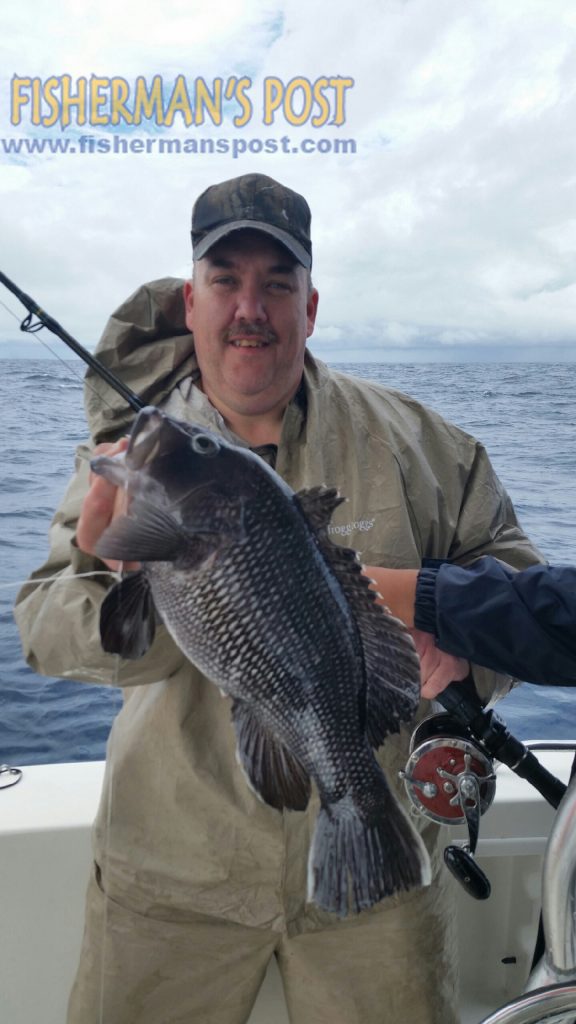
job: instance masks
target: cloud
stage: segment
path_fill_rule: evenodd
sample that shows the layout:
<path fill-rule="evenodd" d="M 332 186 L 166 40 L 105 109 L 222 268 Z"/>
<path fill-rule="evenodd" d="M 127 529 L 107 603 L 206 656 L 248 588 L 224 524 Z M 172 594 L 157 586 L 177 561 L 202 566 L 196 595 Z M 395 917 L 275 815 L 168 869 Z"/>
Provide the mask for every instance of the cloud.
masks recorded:
<path fill-rule="evenodd" d="M 162 17 L 135 4 L 33 3 L 5 13 L 0 52 L 0 228 L 4 245 L 1 268 L 82 340 L 93 344 L 111 310 L 144 279 L 189 273 L 189 214 L 194 197 L 211 182 L 258 169 L 281 179 L 308 196 L 313 211 L 314 277 L 322 297 L 314 345 L 324 354 L 343 358 L 359 339 L 375 360 L 393 350 L 408 359 L 430 344 L 440 353 L 468 347 L 491 355 L 503 342 L 520 350 L 558 346 L 574 357 L 574 285 L 576 281 L 576 211 L 574 207 L 574 148 L 570 127 L 576 116 L 576 13 L 570 0 L 418 0 L 367 0 L 353 17 L 348 5 L 320 0 L 210 4 L 208 8 L 167 0 Z M 355 139 L 356 154 L 250 153 L 240 155 L 151 153 L 2 156 L 1 139 L 66 133 L 10 125 L 10 75 L 46 76 L 73 75 L 164 76 L 165 80 L 250 74 L 255 115 L 243 129 L 207 125 L 186 130 L 179 120 L 167 134 L 178 138 L 257 140 L 289 138 L 291 148 L 306 139 Z M 295 77 L 350 76 L 355 84 L 346 92 L 346 124 L 296 127 L 279 112 L 268 129 L 261 122 L 262 83 L 268 75 L 287 83 Z M 0 310 L 0 339 L 14 336 L 10 319 Z"/>

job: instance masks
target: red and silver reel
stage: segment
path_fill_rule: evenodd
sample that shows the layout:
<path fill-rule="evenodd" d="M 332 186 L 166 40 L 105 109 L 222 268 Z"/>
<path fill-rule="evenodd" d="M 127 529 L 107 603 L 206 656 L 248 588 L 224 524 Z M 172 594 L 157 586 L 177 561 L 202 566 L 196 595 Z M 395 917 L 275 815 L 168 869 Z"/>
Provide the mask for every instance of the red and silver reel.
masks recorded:
<path fill-rule="evenodd" d="M 476 898 L 487 898 L 491 888 L 488 880 L 473 858 L 478 839 L 480 818 L 491 805 L 495 794 L 495 776 L 492 760 L 472 737 L 468 731 L 449 714 L 440 714 L 429 717 L 420 723 L 413 734 L 410 747 L 410 756 L 405 770 L 399 774 L 404 781 L 409 799 L 417 812 L 438 823 L 451 825 L 467 824 L 469 839 L 465 846 L 448 846 L 444 854 L 447 865 L 461 884 Z"/>

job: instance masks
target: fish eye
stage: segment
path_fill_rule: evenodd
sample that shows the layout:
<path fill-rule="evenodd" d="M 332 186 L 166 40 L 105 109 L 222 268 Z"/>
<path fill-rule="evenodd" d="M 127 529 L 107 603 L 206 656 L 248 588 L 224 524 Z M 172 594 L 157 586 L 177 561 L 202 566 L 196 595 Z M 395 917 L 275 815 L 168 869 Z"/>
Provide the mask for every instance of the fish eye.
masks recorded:
<path fill-rule="evenodd" d="M 208 435 L 202 434 L 197 434 L 192 437 L 191 442 L 191 446 L 194 452 L 200 455 L 207 456 L 215 456 L 219 449 L 219 445 L 213 438 Z"/>

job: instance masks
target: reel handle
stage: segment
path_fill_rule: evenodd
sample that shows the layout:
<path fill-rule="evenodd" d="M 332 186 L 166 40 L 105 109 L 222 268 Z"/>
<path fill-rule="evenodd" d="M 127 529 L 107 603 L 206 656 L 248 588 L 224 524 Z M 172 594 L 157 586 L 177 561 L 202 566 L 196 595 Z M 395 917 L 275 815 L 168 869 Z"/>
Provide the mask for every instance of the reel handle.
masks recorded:
<path fill-rule="evenodd" d="M 469 842 L 462 847 L 450 843 L 444 850 L 444 861 L 452 874 L 470 896 L 479 900 L 487 899 L 491 893 L 491 885 L 489 879 L 474 858 L 478 840 L 481 814 L 481 797 L 479 781 L 477 775 L 468 769 L 457 777 L 458 794 L 462 811 L 468 830 Z"/>
<path fill-rule="evenodd" d="M 444 849 L 444 858 L 446 865 L 452 874 L 471 897 L 480 900 L 486 900 L 491 895 L 491 885 L 489 879 L 473 857 L 471 852 L 465 847 L 461 847 L 451 844 Z"/>

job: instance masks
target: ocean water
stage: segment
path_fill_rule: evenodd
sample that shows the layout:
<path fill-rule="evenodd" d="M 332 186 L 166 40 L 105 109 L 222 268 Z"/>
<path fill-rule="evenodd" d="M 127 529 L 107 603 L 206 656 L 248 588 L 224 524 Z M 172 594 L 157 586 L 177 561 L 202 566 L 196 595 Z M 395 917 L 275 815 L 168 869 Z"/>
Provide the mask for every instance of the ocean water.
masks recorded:
<path fill-rule="evenodd" d="M 86 437 L 82 395 L 83 365 L 78 361 L 1 361 L 0 366 L 0 450 L 2 457 L 0 524 L 0 763 L 25 764 L 103 759 L 111 723 L 122 702 L 118 689 L 37 676 L 25 663 L 11 610 L 19 582 L 46 559 L 48 526 L 73 470 L 74 447 Z M 416 397 L 483 441 L 498 473 L 510 493 L 524 529 L 551 563 L 576 564 L 576 364 L 345 364 L 337 368 L 381 382 Z M 522 738 L 576 738 L 576 689 L 521 685 L 498 708 L 513 732 Z"/>

